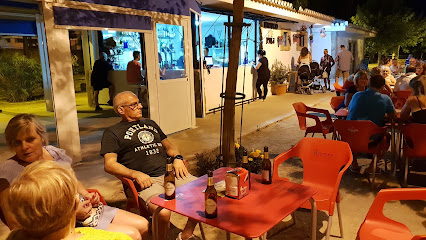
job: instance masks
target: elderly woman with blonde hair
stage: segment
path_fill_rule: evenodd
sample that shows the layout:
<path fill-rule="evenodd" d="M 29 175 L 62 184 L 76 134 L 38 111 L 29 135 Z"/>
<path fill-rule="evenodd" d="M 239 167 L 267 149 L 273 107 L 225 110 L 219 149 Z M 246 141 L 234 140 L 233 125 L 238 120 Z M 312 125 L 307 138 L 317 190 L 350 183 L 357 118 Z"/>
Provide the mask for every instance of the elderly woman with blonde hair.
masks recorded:
<path fill-rule="evenodd" d="M 65 169 L 58 164 L 52 161 L 43 160 L 37 161 L 27 166 L 22 172 L 12 183 L 10 187 L 7 191 L 6 201 L 10 207 L 8 210 L 13 214 L 20 226 L 21 227 L 11 232 L 6 240 L 18 240 L 23 239 L 30 240 L 34 239 L 53 240 L 63 239 L 70 240 L 78 239 L 82 240 L 91 239 L 116 240 L 132 240 L 129 236 L 123 233 L 111 232 L 90 228 L 75 228 L 76 211 L 77 211 L 79 200 L 77 193 L 78 184 L 73 172 Z"/>
<path fill-rule="evenodd" d="M 10 149 L 15 152 L 14 156 L 3 163 L 0 167 L 0 193 L 1 209 L 5 214 L 4 219 L 11 230 L 19 228 L 19 225 L 12 216 L 6 213 L 7 205 L 3 204 L 4 190 L 8 188 L 10 184 L 24 169 L 29 164 L 42 160 L 48 160 L 59 164 L 71 170 L 71 158 L 65 154 L 64 150 L 48 145 L 48 141 L 46 128 L 32 114 L 19 114 L 11 119 L 6 127 L 5 132 L 6 142 Z M 100 196 L 95 193 L 89 193 L 79 181 L 77 181 L 77 191 L 81 197 L 81 203 L 78 204 L 76 215 L 77 222 L 83 226 L 88 226 L 110 231 L 125 233 L 135 239 L 141 239 L 141 235 L 146 235 L 148 231 L 148 221 L 144 218 L 138 215 L 112 207 L 107 206 L 103 206 L 102 211 L 99 211 L 98 215 L 94 215 L 92 210 L 100 203 Z M 92 219 L 96 221 L 89 221 Z"/>
<path fill-rule="evenodd" d="M 383 65 L 382 68 L 382 75 L 385 79 L 385 84 L 390 86 L 394 86 L 396 82 L 396 79 L 393 77 L 392 72 L 389 66 L 387 66 Z"/>

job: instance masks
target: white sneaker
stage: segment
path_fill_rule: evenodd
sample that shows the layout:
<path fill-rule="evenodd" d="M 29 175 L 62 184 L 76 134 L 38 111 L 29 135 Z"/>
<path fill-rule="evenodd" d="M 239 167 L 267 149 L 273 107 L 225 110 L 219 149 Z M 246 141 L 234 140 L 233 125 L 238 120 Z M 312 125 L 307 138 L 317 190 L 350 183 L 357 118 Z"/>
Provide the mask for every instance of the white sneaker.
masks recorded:
<path fill-rule="evenodd" d="M 187 239 L 185 240 L 200 240 L 202 239 L 196 236 L 197 235 L 193 235 L 191 236 Z M 176 240 L 183 240 L 181 237 L 182 232 L 180 232 L 177 237 Z"/>

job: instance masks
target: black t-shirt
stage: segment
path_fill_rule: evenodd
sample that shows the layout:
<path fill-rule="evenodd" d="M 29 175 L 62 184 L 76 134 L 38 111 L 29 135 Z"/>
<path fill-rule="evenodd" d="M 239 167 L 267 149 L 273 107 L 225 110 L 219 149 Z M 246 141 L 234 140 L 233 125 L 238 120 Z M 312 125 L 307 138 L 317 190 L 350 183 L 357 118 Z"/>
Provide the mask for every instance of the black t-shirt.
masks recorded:
<path fill-rule="evenodd" d="M 265 57 L 263 57 L 259 59 L 259 61 L 262 65 L 257 70 L 258 74 L 258 78 L 264 80 L 268 81 L 270 76 L 270 71 L 268 67 L 268 59 Z"/>
<path fill-rule="evenodd" d="M 152 177 L 156 177 L 165 174 L 167 159 L 166 151 L 161 142 L 163 140 L 167 138 L 158 125 L 153 121 L 149 119 L 141 119 L 140 121 L 130 122 L 121 122 L 106 129 L 103 135 L 100 154 L 103 156 L 108 153 L 117 153 L 117 162 L 128 168 L 142 172 Z"/>
<path fill-rule="evenodd" d="M 94 64 L 92 73 L 91 78 L 92 86 L 106 82 L 107 82 L 108 72 L 108 71 L 113 69 L 113 66 L 107 61 L 101 59 L 97 59 Z"/>

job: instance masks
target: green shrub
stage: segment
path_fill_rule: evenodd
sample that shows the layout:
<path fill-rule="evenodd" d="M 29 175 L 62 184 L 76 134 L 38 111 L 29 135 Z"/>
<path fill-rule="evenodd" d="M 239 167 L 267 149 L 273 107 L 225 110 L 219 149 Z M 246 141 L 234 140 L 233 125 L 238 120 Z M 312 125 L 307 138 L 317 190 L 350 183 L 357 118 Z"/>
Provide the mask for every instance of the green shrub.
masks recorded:
<path fill-rule="evenodd" d="M 0 94 L 9 102 L 21 102 L 31 100 L 43 94 L 43 82 L 41 64 L 37 61 L 17 53 L 12 55 L 8 54 L 4 54 L 0 55 Z"/>

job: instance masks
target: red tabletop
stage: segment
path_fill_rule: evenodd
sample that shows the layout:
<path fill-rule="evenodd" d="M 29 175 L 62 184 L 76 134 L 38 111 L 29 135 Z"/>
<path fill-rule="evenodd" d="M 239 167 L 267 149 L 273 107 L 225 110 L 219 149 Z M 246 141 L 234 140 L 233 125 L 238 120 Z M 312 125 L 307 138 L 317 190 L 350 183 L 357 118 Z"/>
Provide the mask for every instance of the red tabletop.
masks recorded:
<path fill-rule="evenodd" d="M 176 199 L 168 201 L 164 200 L 164 194 L 156 197 L 152 198 L 151 203 L 196 220 L 241 236 L 248 238 L 255 238 L 260 236 L 269 230 L 297 209 L 318 191 L 310 187 L 279 179 L 273 179 L 272 185 L 265 185 L 261 184 L 261 176 L 256 174 L 251 174 L 252 186 L 248 195 L 239 200 L 226 197 L 222 198 L 218 197 L 218 217 L 215 219 L 209 219 L 205 218 L 205 203 L 203 190 L 207 187 L 207 176 L 205 175 L 194 181 L 177 188 L 176 191 Z M 220 168 L 214 172 L 214 181 L 218 182 L 225 179 L 225 173 L 232 168 Z"/>
<path fill-rule="evenodd" d="M 348 110 L 344 108 L 341 108 L 337 111 L 336 111 L 334 115 L 338 117 L 347 117 L 348 114 Z"/>

